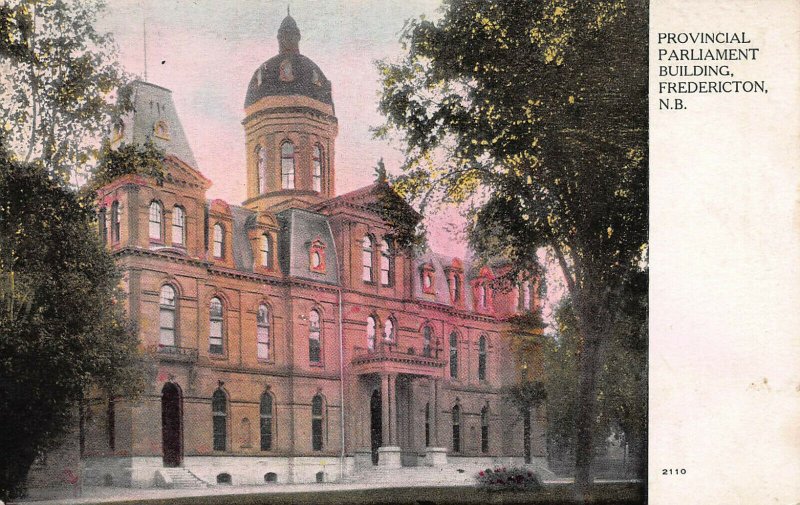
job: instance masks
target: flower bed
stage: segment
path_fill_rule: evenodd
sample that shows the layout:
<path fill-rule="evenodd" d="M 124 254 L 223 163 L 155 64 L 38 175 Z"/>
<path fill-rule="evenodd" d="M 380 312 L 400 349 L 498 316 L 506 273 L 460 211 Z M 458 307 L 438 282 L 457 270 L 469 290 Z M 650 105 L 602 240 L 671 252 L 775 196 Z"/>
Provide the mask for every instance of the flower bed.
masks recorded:
<path fill-rule="evenodd" d="M 479 472 L 476 476 L 477 484 L 478 488 L 494 491 L 508 490 L 529 491 L 539 490 L 543 487 L 542 482 L 538 475 L 531 470 L 521 467 L 498 467 L 493 469 L 489 468 Z"/>

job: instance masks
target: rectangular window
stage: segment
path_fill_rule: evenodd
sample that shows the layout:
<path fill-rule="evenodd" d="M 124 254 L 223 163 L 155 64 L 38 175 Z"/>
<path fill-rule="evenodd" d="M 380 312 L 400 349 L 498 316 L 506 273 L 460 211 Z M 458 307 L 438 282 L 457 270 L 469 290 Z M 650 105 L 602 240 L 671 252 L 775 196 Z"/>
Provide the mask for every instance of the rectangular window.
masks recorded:
<path fill-rule="evenodd" d="M 222 320 L 210 320 L 209 351 L 210 353 L 219 354 L 223 353 Z"/>
<path fill-rule="evenodd" d="M 320 345 L 319 336 L 317 335 L 315 339 L 313 336 L 309 339 L 309 358 L 310 362 L 315 363 L 319 363 L 321 360 L 321 349 Z"/>
<path fill-rule="evenodd" d="M 167 308 L 160 308 L 160 338 L 159 343 L 163 346 L 175 346 L 175 311 Z"/>
<path fill-rule="evenodd" d="M 260 443 L 260 447 L 262 451 L 267 451 L 271 450 L 272 442 L 272 426 L 271 417 L 261 417 L 260 429 L 261 437 Z"/>
<path fill-rule="evenodd" d="M 322 424 L 322 419 L 316 418 L 312 420 L 312 449 L 316 451 L 320 451 L 323 447 Z"/>
<path fill-rule="evenodd" d="M 213 415 L 213 450 L 218 451 L 226 451 L 226 416 L 222 415 Z"/>
<path fill-rule="evenodd" d="M 257 329 L 257 355 L 258 359 L 264 360 L 268 360 L 270 357 L 270 350 L 269 327 L 265 326 L 259 325 Z"/>

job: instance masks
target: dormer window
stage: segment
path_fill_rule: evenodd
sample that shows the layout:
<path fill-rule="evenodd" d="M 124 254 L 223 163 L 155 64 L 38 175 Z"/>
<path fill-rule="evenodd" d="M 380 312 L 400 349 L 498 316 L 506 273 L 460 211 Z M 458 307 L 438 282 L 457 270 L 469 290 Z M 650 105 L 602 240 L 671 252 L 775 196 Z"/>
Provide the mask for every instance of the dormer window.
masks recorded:
<path fill-rule="evenodd" d="M 265 233 L 260 236 L 259 242 L 260 256 L 261 265 L 271 270 L 272 266 L 272 237 L 267 233 Z"/>
<path fill-rule="evenodd" d="M 218 223 L 214 225 L 213 232 L 213 256 L 216 258 L 224 258 L 225 242 L 225 228 L 220 224 Z"/>
<path fill-rule="evenodd" d="M 318 238 L 311 243 L 309 249 L 309 267 L 312 272 L 323 273 L 326 271 L 325 253 L 325 244 L 322 240 Z"/>
<path fill-rule="evenodd" d="M 487 289 L 484 283 L 481 281 L 477 288 L 478 307 L 482 309 L 487 309 Z"/>
<path fill-rule="evenodd" d="M 393 283 L 394 272 L 393 271 L 393 253 L 390 242 L 385 239 L 380 242 L 380 250 L 381 258 L 380 256 L 381 284 L 384 286 L 391 286 Z"/>
<path fill-rule="evenodd" d="M 169 140 L 170 138 L 169 128 L 165 120 L 160 120 L 155 123 L 153 130 L 155 136 L 161 139 L 165 140 Z"/>
<path fill-rule="evenodd" d="M 420 267 L 420 279 L 423 293 L 428 294 L 432 294 L 435 292 L 434 287 L 434 267 L 430 264 L 426 263 Z"/>
<path fill-rule="evenodd" d="M 183 246 L 185 243 L 185 213 L 182 207 L 174 206 L 172 213 L 172 244 L 179 246 Z"/>

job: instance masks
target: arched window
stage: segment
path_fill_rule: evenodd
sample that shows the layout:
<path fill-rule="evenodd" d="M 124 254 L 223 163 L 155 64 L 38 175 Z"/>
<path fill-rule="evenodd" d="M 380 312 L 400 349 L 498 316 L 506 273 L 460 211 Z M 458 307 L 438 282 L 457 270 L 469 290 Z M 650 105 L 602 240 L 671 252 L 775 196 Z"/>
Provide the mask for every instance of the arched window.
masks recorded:
<path fill-rule="evenodd" d="M 270 328 L 268 308 L 263 304 L 259 306 L 257 316 L 257 357 L 261 360 L 270 360 Z"/>
<path fill-rule="evenodd" d="M 111 208 L 111 238 L 112 242 L 118 242 L 120 239 L 121 222 L 120 213 L 120 206 L 118 201 L 113 201 Z"/>
<path fill-rule="evenodd" d="M 273 402 L 272 397 L 269 393 L 265 392 L 261 395 L 260 406 L 260 447 L 262 451 L 267 451 L 271 450 L 272 444 L 272 430 L 273 408 Z"/>
<path fill-rule="evenodd" d="M 321 359 L 321 336 L 320 315 L 317 310 L 311 310 L 309 314 L 309 359 L 311 363 L 320 363 Z"/>
<path fill-rule="evenodd" d="M 225 250 L 225 228 L 219 223 L 215 223 L 213 230 L 213 253 L 214 257 L 219 258 L 223 258 Z"/>
<path fill-rule="evenodd" d="M 478 306 L 482 309 L 486 309 L 487 305 L 486 297 L 487 293 L 485 284 L 482 281 L 478 286 Z"/>
<path fill-rule="evenodd" d="M 380 244 L 381 260 L 380 266 L 381 272 L 381 283 L 385 286 L 390 286 L 393 281 L 393 256 L 390 244 L 387 240 L 383 239 Z"/>
<path fill-rule="evenodd" d="M 395 325 L 393 319 L 389 318 L 386 321 L 384 325 L 384 339 L 387 343 L 391 343 L 395 341 Z"/>
<path fill-rule="evenodd" d="M 452 332 L 449 337 L 450 355 L 450 378 L 457 378 L 458 374 L 458 336 L 456 332 Z"/>
<path fill-rule="evenodd" d="M 149 238 L 153 240 L 162 240 L 162 227 L 163 209 L 159 201 L 154 201 L 150 203 L 149 212 Z"/>
<path fill-rule="evenodd" d="M 363 267 L 362 278 L 364 282 L 373 282 L 373 244 L 372 239 L 369 235 L 365 235 L 362 242 L 362 263 Z"/>
<path fill-rule="evenodd" d="M 295 152 L 293 143 L 289 141 L 285 141 L 281 146 L 281 164 L 282 186 L 283 189 L 294 189 L 295 185 Z"/>
<path fill-rule="evenodd" d="M 213 297 L 210 302 L 210 320 L 209 343 L 209 352 L 213 354 L 223 354 L 223 305 L 219 298 Z"/>
<path fill-rule="evenodd" d="M 162 346 L 176 346 L 176 333 L 175 329 L 176 315 L 176 310 L 175 291 L 173 287 L 169 285 L 165 285 L 161 287 L 159 305 L 159 319 L 160 329 L 159 344 Z"/>
<path fill-rule="evenodd" d="M 213 435 L 213 450 L 218 451 L 225 451 L 227 443 L 227 398 L 225 392 L 218 388 L 214 393 L 212 399 Z"/>
<path fill-rule="evenodd" d="M 489 449 L 489 420 L 488 407 L 484 406 L 481 411 L 481 452 L 486 453 Z"/>
<path fill-rule="evenodd" d="M 318 192 L 322 192 L 322 183 L 323 161 L 323 152 L 321 146 L 315 145 L 313 149 L 313 190 Z"/>
<path fill-rule="evenodd" d="M 267 233 L 261 235 L 259 242 L 260 254 L 261 265 L 268 268 L 272 268 L 272 240 L 271 236 Z"/>
<path fill-rule="evenodd" d="M 259 193 L 262 194 L 266 192 L 267 164 L 267 152 L 265 148 L 260 145 L 256 147 L 255 155 L 257 172 L 256 170 L 257 181 L 257 185 Z"/>
<path fill-rule="evenodd" d="M 432 353 L 431 343 L 432 337 L 432 330 L 430 326 L 425 326 L 423 329 L 423 356 L 427 357 L 431 357 Z"/>
<path fill-rule="evenodd" d="M 425 432 L 425 446 L 428 447 L 430 446 L 430 403 L 426 403 L 425 408 L 425 426 L 424 424 Z"/>
<path fill-rule="evenodd" d="M 312 402 L 312 449 L 316 451 L 321 451 L 323 448 L 323 398 L 318 394 L 313 397 Z"/>
<path fill-rule="evenodd" d="M 479 380 L 486 380 L 487 349 L 487 341 L 485 335 L 481 335 L 479 339 L 478 362 L 478 376 Z"/>
<path fill-rule="evenodd" d="M 375 349 L 375 345 L 376 331 L 377 324 L 376 319 L 372 316 L 368 316 L 367 321 L 367 341 L 368 349 L 371 351 Z"/>
<path fill-rule="evenodd" d="M 101 207 L 98 214 L 98 228 L 100 239 L 102 244 L 105 245 L 107 241 L 107 224 L 106 209 Z"/>
<path fill-rule="evenodd" d="M 460 405 L 455 405 L 452 409 L 452 438 L 453 452 L 460 452 L 461 433 L 460 418 Z"/>
<path fill-rule="evenodd" d="M 183 208 L 179 206 L 174 206 L 172 214 L 172 243 L 176 245 L 185 245 L 185 213 Z"/>

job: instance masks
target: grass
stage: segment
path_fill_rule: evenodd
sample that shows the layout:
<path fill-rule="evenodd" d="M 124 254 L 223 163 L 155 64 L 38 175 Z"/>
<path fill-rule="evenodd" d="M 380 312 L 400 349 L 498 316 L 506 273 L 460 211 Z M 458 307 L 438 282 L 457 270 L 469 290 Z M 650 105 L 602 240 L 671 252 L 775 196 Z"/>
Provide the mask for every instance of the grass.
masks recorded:
<path fill-rule="evenodd" d="M 493 492 L 481 490 L 471 487 L 419 487 L 346 490 L 334 490 L 318 492 L 306 492 L 222 495 L 125 500 L 113 501 L 115 505 L 141 504 L 148 505 L 288 505 L 316 505 L 339 504 L 367 505 L 388 504 L 429 505 L 468 504 L 480 505 L 487 504 L 531 504 L 563 505 L 575 503 L 572 486 L 567 484 L 549 484 L 542 490 L 534 492 Z M 600 505 L 622 504 L 629 505 L 646 503 L 646 495 L 643 484 L 596 484 L 592 496 L 585 504 Z"/>

